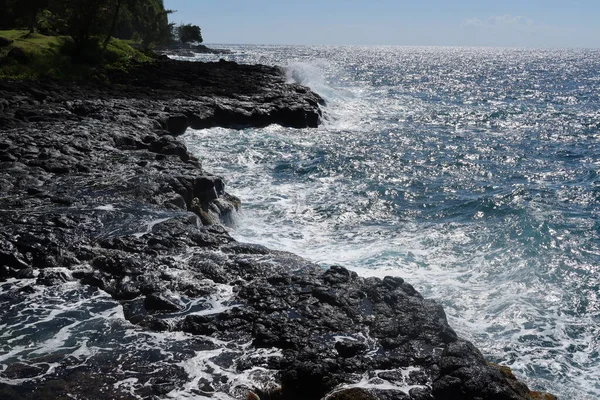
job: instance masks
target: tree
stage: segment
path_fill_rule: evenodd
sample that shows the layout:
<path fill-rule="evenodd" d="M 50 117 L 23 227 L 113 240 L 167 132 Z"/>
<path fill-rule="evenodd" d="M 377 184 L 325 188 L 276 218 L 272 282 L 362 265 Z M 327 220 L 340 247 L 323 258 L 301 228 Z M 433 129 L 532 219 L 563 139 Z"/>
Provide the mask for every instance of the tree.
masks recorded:
<path fill-rule="evenodd" d="M 79 55 L 84 47 L 89 43 L 92 36 L 104 34 L 108 31 L 114 8 L 116 4 L 115 0 L 51 0 L 49 9 L 58 17 L 56 23 L 56 31 L 69 34 L 73 39 L 75 46 L 75 55 Z"/>
<path fill-rule="evenodd" d="M 169 31 L 169 35 L 168 42 L 169 44 L 174 43 L 178 41 L 178 27 L 176 23 L 169 23 L 168 25 Z"/>
<path fill-rule="evenodd" d="M 173 11 L 164 9 L 163 0 L 123 0 L 124 3 L 119 16 L 114 33 L 116 37 L 123 39 L 139 38 L 142 42 L 142 47 L 147 48 L 153 44 L 167 44 L 171 39 L 171 29 L 168 20 L 168 14 Z"/>
<path fill-rule="evenodd" d="M 140 38 L 145 49 L 154 44 L 165 44 L 172 41 L 173 26 L 169 24 L 168 15 L 171 11 L 165 9 L 163 0 L 0 0 L 0 29 L 29 28 L 31 33 L 38 29 L 46 34 L 71 35 L 74 46 L 74 56 L 86 59 L 85 53 L 91 55 L 98 52 L 101 47 L 105 49 L 113 36 L 123 39 Z"/>
<path fill-rule="evenodd" d="M 179 38 L 179 40 L 183 43 L 195 42 L 202 43 L 203 39 L 201 34 L 201 30 L 199 26 L 190 24 L 183 24 L 178 26 L 177 30 Z"/>
<path fill-rule="evenodd" d="M 25 3 L 29 6 L 28 15 L 28 25 L 30 33 L 34 33 L 38 23 L 38 14 L 44 9 L 48 7 L 48 0 L 31 0 Z"/>
<path fill-rule="evenodd" d="M 0 16 L 0 29 L 7 29 L 22 27 L 27 27 L 31 33 L 34 33 L 38 23 L 37 17 L 40 12 L 48 6 L 48 0 L 29 0 L 25 1 L 21 0 L 0 0 Z"/>
<path fill-rule="evenodd" d="M 112 21 L 110 29 L 103 44 L 103 51 L 105 51 L 109 43 L 111 38 L 114 34 L 119 15 L 121 8 L 123 4 L 123 0 L 116 0 L 117 2 L 115 6 L 115 9 L 113 13 Z"/>
<path fill-rule="evenodd" d="M 29 0 L 27 1 L 19 1 L 15 2 L 15 8 L 17 15 L 23 24 L 28 28 L 30 33 L 34 33 L 37 26 L 38 22 L 37 18 L 39 13 L 48 6 L 48 0 Z"/>
<path fill-rule="evenodd" d="M 0 10 L 2 10 L 0 13 L 0 29 L 5 30 L 11 29 L 15 27 L 15 7 L 14 0 L 0 0 Z"/>

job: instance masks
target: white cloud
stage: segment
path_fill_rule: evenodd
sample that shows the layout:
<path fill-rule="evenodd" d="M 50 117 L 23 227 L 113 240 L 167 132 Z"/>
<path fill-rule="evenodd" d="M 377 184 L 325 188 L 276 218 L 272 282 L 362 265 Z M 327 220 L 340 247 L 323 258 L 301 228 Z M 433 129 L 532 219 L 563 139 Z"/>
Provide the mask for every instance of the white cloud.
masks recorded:
<path fill-rule="evenodd" d="M 486 19 L 474 18 L 470 18 L 463 21 L 463 25 L 469 27 L 488 27 L 517 26 L 528 26 L 530 27 L 536 25 L 532 19 L 522 16 L 515 16 L 508 14 L 503 15 L 491 16 Z"/>
<path fill-rule="evenodd" d="M 462 42 L 477 46 L 496 46 L 519 47 L 543 47 L 551 44 L 548 40 L 553 33 L 553 28 L 537 22 L 530 18 L 523 16 L 507 14 L 484 17 L 474 17 L 463 20 L 461 26 Z"/>
<path fill-rule="evenodd" d="M 463 25 L 470 27 L 480 27 L 485 25 L 484 23 L 481 19 L 477 18 L 469 18 L 471 19 L 466 19 L 463 23 Z"/>
<path fill-rule="evenodd" d="M 531 26 L 534 24 L 533 20 L 522 16 L 514 16 L 507 14 L 500 16 L 493 16 L 488 18 L 488 23 L 495 25 L 522 25 Z"/>

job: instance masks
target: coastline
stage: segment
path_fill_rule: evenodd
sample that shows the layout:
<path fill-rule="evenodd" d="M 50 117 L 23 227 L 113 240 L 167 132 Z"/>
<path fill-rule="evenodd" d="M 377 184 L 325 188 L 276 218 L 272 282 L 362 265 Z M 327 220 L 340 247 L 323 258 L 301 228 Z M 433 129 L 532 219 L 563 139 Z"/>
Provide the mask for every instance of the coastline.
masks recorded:
<path fill-rule="evenodd" d="M 71 280 L 104 290 L 123 305 L 124 317 L 137 326 L 154 331 L 178 331 L 249 343 L 255 348 L 277 348 L 283 356 L 267 360 L 250 360 L 236 368 L 266 367 L 277 372 L 282 398 L 319 399 L 337 388 L 342 390 L 329 398 L 389 398 L 434 399 L 471 398 L 526 399 L 536 396 L 505 370 L 489 365 L 474 345 L 457 337 L 447 322 L 441 306 L 423 298 L 401 278 L 362 278 L 339 266 L 325 271 L 297 256 L 234 241 L 220 225 L 239 204 L 239 200 L 226 193 L 222 179 L 204 172 L 200 162 L 175 138 L 189 127 L 261 127 L 274 123 L 297 128 L 318 126 L 323 99 L 300 85 L 288 85 L 278 68 L 221 62 L 209 64 L 176 62 L 164 59 L 155 65 L 144 65 L 132 73 L 112 73 L 112 85 L 45 82 L 0 82 L 0 123 L 4 127 L 0 147 L 3 231 L 0 235 L 0 279 L 36 279 L 36 285 L 55 286 Z M 100 388 L 114 388 L 110 398 L 129 398 L 113 384 L 122 377 L 107 375 L 99 379 L 68 384 L 71 371 L 56 369 L 53 375 L 37 378 L 26 366 L 10 364 L 0 374 L 11 379 L 27 378 L 19 387 L 0 383 L 2 398 L 32 398 L 39 389 L 50 398 L 73 393 L 89 398 Z M 236 305 L 218 314 L 171 316 L 186 308 L 185 301 L 215 294 L 216 283 L 232 286 Z M 387 383 L 374 386 L 368 393 L 353 386 L 364 376 Z M 184 270 L 194 278 L 155 273 L 165 266 L 170 270 Z M 157 374 L 146 374 L 139 385 L 152 388 Z M 216 380 L 199 389 L 207 395 L 220 389 Z M 151 223 L 140 224 L 139 210 L 151 216 Z M 170 377 L 176 385 L 185 379 L 173 373 Z M 184 264 L 179 256 L 191 254 Z M 154 396 L 167 395 L 156 390 Z"/>

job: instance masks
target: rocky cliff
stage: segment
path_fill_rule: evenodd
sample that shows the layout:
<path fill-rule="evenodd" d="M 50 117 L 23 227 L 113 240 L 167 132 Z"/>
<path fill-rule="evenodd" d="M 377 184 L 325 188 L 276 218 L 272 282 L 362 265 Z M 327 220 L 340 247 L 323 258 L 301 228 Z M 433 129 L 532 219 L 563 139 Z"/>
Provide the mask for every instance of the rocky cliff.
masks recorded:
<path fill-rule="evenodd" d="M 127 73 L 111 72 L 106 77 L 110 83 L 0 82 L 0 284 L 0 315 L 9 316 L 11 308 L 42 287 L 53 288 L 74 280 L 121 303 L 124 318 L 139 330 L 151 332 L 183 332 L 186 351 L 210 350 L 218 353 L 189 390 L 196 398 L 285 399 L 528 399 L 547 397 L 531 392 L 505 369 L 489 364 L 472 344 L 458 337 L 447 322 L 442 306 L 424 298 L 401 278 L 362 278 L 340 266 L 324 269 L 297 256 L 235 241 L 223 227 L 241 202 L 226 192 L 222 179 L 208 173 L 176 137 L 188 128 L 265 126 L 274 123 L 296 128 L 317 127 L 324 101 L 305 87 L 286 84 L 280 69 L 223 62 L 210 64 L 163 61 Z M 61 352 L 30 358 L 15 353 L 0 363 L 0 399 L 61 398 L 101 399 L 177 398 L 181 386 L 190 385 L 183 352 L 168 365 L 157 355 L 139 360 L 124 353 L 115 358 L 90 357 L 84 364 Z M 0 336 L 0 350 L 10 354 L 12 342 L 29 333 L 21 331 Z M 217 366 L 240 374 L 252 371 L 252 382 L 237 382 L 235 376 L 218 373 Z M 219 299 L 220 308 L 212 306 L 206 299 Z"/>

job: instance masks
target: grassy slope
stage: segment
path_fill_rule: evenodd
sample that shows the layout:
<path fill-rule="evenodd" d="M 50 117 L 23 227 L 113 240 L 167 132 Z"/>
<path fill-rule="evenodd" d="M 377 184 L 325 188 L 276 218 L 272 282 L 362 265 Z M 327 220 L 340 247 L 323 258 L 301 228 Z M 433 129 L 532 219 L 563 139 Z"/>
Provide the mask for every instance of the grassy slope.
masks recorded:
<path fill-rule="evenodd" d="M 36 33 L 30 34 L 25 30 L 0 30 L 0 36 L 15 40 L 10 46 L 0 48 L 0 79 L 36 79 L 46 77 L 65 79 L 83 79 L 97 74 L 98 68 L 114 68 L 125 69 L 133 62 L 148 62 L 152 59 L 125 42 L 117 39 L 111 39 L 106 51 L 102 53 L 100 40 L 92 41 L 84 53 L 86 62 L 73 62 L 72 52 L 74 47 L 73 40 L 68 36 L 47 36 Z M 16 61 L 5 57 L 13 47 L 19 47 L 23 49 L 29 58 L 29 62 L 25 64 L 20 64 Z"/>

